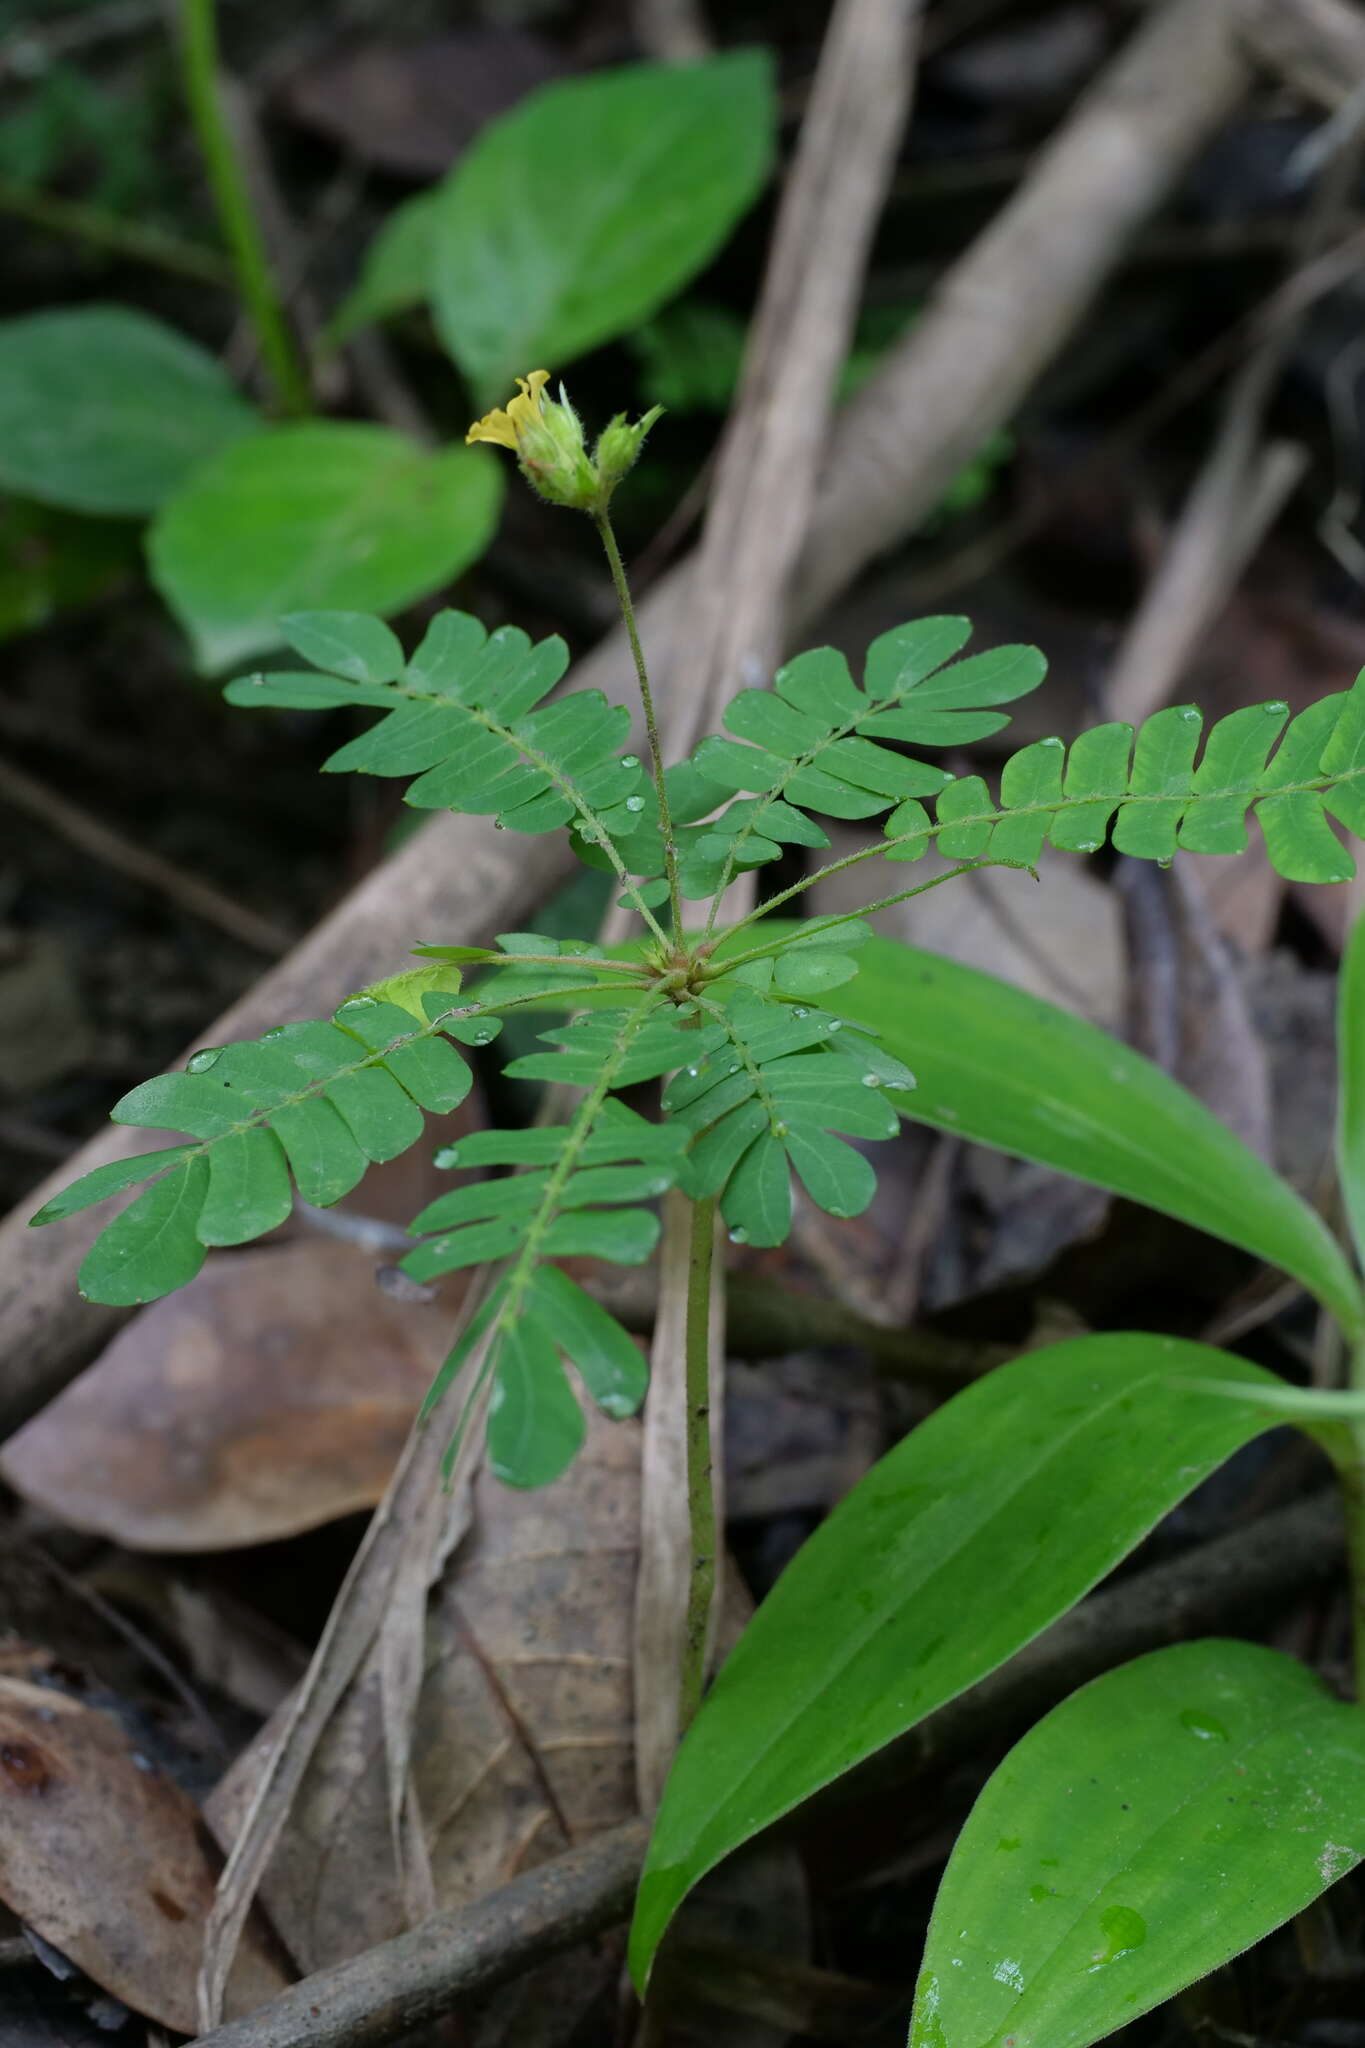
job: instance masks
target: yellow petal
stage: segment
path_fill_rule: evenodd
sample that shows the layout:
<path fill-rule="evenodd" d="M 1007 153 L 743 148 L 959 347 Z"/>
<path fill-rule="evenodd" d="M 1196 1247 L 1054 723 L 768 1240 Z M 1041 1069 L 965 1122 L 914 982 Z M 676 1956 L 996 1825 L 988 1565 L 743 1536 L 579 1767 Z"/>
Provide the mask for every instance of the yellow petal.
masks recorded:
<path fill-rule="evenodd" d="M 497 444 L 516 452 L 518 444 L 515 425 L 507 410 L 499 408 L 492 411 L 471 426 L 466 435 L 466 445 L 484 441 Z M 514 405 L 519 401 L 513 400 Z"/>

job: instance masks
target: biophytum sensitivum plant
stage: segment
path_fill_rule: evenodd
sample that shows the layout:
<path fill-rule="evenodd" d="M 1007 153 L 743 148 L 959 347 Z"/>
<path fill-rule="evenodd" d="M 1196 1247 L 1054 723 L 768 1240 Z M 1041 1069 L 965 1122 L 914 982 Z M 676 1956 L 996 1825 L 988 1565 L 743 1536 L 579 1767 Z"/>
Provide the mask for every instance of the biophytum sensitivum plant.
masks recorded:
<path fill-rule="evenodd" d="M 631 1962 L 642 1990 L 667 1923 L 691 1886 L 725 1855 L 999 1665 L 1080 1598 L 1222 1460 L 1286 1419 L 1309 1431 L 1341 1472 L 1357 1567 L 1365 1560 L 1365 1309 L 1357 1267 L 1311 1209 L 1177 1084 L 1116 1040 L 991 978 L 874 936 L 862 913 L 800 918 L 800 896 L 835 868 L 912 862 L 932 846 L 958 865 L 934 881 L 870 893 L 876 910 L 983 862 L 1033 866 L 1045 846 L 1169 861 L 1179 848 L 1236 853 L 1255 814 L 1275 868 L 1296 881 L 1341 881 L 1354 870 L 1328 816 L 1365 835 L 1365 679 L 1291 718 L 1279 702 L 1238 710 L 1207 732 L 1191 706 L 1024 747 L 1004 763 L 998 793 L 923 756 L 994 734 L 1045 670 L 1030 647 L 959 656 L 971 629 L 962 618 L 918 619 L 869 647 L 860 683 L 828 647 L 797 656 L 766 689 L 744 689 L 686 761 L 667 764 L 608 505 L 653 420 L 613 419 L 590 452 L 573 406 L 537 371 L 470 435 L 508 447 L 543 497 L 589 515 L 603 539 L 634 657 L 647 758 L 630 751 L 632 712 L 592 690 L 557 696 L 566 647 L 442 611 L 410 658 L 379 619 L 337 611 L 284 618 L 280 634 L 311 668 L 242 677 L 226 693 L 238 706 L 375 709 L 382 717 L 325 765 L 411 779 L 409 804 L 488 816 L 513 832 L 568 831 L 582 861 L 611 873 L 643 936 L 618 948 L 514 932 L 490 947 L 418 944 L 421 964 L 355 995 L 331 1016 L 200 1053 L 119 1101 L 116 1122 L 188 1133 L 184 1142 L 97 1169 L 34 1217 L 47 1224 L 149 1181 L 94 1242 L 80 1276 L 91 1299 L 138 1305 L 191 1280 L 210 1248 L 245 1243 L 283 1222 L 295 1197 L 330 1205 L 464 1099 L 473 1079 L 463 1048 L 487 1046 L 517 1010 L 562 1014 L 507 1074 L 571 1090 L 564 1121 L 467 1136 L 437 1163 L 472 1174 L 416 1217 L 404 1268 L 417 1281 L 488 1266 L 490 1284 L 440 1374 L 489 1395 L 486 1454 L 507 1484 L 536 1487 L 563 1473 L 584 1437 L 579 1389 L 611 1417 L 634 1413 L 647 1389 L 637 1344 L 556 1260 L 583 1255 L 635 1265 L 656 1245 L 659 1197 L 677 1189 L 692 1207 L 685 1357 L 692 1594 L 680 1696 L 685 1736 L 658 1814 L 637 1908 Z M 1210 1346 L 1140 1335 L 1084 1336 L 1019 1358 L 952 1398 L 877 1465 L 799 1553 L 701 1703 L 717 1544 L 710 1478 L 708 1315 L 717 1207 L 732 1240 L 771 1247 L 790 1231 L 793 1174 L 818 1208 L 848 1218 L 872 1199 L 875 1170 L 852 1142 L 891 1138 L 903 1113 L 1059 1167 L 1168 1211 L 1281 1266 L 1322 1302 L 1352 1360 L 1356 1391 L 1314 1393 Z M 951 1859 L 931 1926 L 910 2038 L 922 2048 L 1083 2048 L 1224 1961 L 1299 1910 L 1365 1855 L 1365 1719 L 1290 1658 L 1246 1642 L 1166 1648 L 1095 1681 L 1038 1724 L 988 1782 Z M 1343 979 L 1341 1174 L 1357 1249 L 1365 1242 L 1365 937 L 1356 936 Z M 883 821 L 883 837 L 723 922 L 732 880 L 795 849 L 827 847 L 821 818 Z M 661 1082 L 655 1115 L 624 1096 Z"/>

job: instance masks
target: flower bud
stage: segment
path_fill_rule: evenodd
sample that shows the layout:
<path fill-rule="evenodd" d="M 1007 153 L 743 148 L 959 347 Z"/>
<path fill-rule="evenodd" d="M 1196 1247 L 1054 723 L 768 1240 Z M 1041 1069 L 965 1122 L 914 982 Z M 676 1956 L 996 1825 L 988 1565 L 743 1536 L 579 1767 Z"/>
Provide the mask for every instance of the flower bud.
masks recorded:
<path fill-rule="evenodd" d="M 594 514 L 604 513 L 615 486 L 634 464 L 646 433 L 663 408 L 656 407 L 633 427 L 619 413 L 599 437 L 592 459 L 588 457 L 582 424 L 561 384 L 558 401 L 544 396 L 550 372 L 538 370 L 516 380 L 520 389 L 504 409 L 493 410 L 469 429 L 466 443 L 491 442 L 515 452 L 523 474 L 542 497 L 556 504 Z"/>

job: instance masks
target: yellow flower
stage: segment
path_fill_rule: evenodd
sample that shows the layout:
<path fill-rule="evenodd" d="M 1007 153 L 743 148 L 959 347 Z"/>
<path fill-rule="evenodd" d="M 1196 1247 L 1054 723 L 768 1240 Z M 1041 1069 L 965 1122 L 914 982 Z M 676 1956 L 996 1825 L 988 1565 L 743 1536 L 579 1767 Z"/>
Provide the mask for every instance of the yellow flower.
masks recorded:
<path fill-rule="evenodd" d="M 552 374 L 546 370 L 534 370 L 525 378 L 516 378 L 520 391 L 509 402 L 506 408 L 496 408 L 471 426 L 466 435 L 467 444 L 482 442 L 494 443 L 518 453 L 526 430 L 542 419 L 544 389 Z"/>

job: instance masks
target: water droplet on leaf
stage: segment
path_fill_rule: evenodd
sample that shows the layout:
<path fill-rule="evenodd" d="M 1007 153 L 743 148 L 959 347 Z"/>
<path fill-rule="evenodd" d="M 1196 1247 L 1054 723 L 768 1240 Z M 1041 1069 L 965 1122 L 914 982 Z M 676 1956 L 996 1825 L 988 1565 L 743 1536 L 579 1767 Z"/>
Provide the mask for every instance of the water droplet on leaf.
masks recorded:
<path fill-rule="evenodd" d="M 620 764 L 622 768 L 632 771 L 637 770 L 640 766 L 640 758 L 632 754 L 628 754 L 621 757 Z"/>
<path fill-rule="evenodd" d="M 187 1071 L 194 1074 L 201 1074 L 212 1068 L 221 1058 L 224 1048 L 220 1047 L 207 1047 L 195 1052 L 187 1061 Z"/>
<path fill-rule="evenodd" d="M 863 1074 L 861 1078 L 864 1086 L 871 1088 L 879 1088 L 882 1084 L 881 1077 L 875 1073 L 869 1072 Z"/>
<path fill-rule="evenodd" d="M 459 1165 L 459 1146 L 450 1145 L 439 1148 L 434 1157 L 434 1165 L 440 1170 L 451 1170 Z"/>
<path fill-rule="evenodd" d="M 728 1231 L 729 1241 L 736 1244 L 743 1244 L 748 1242 L 748 1231 L 742 1226 L 736 1226 Z"/>
<path fill-rule="evenodd" d="M 1229 1739 L 1226 1727 L 1216 1718 L 1189 1708 L 1179 1715 L 1180 1724 L 1199 1739 L 1225 1742 Z"/>
<path fill-rule="evenodd" d="M 645 799 L 638 795 L 629 797 L 625 801 L 625 809 L 633 813 L 642 812 L 645 806 Z"/>

